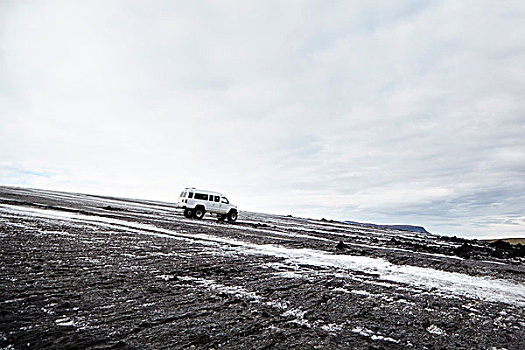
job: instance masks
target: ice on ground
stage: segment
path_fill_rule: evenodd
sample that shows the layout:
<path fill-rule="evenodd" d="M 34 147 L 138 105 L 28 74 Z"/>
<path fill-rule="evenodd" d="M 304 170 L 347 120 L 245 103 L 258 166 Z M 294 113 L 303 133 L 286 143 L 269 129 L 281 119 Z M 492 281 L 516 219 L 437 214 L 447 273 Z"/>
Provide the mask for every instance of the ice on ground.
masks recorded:
<path fill-rule="evenodd" d="M 178 278 L 183 281 L 189 281 L 194 283 L 205 288 L 208 288 L 217 292 L 233 295 L 237 297 L 243 298 L 249 300 L 250 302 L 254 302 L 266 305 L 276 309 L 284 310 L 288 309 L 288 305 L 284 301 L 278 300 L 269 300 L 261 296 L 254 292 L 251 292 L 242 287 L 238 286 L 227 286 L 223 284 L 216 282 L 215 280 L 209 279 L 198 278 L 189 276 L 183 276 Z"/>
<path fill-rule="evenodd" d="M 399 343 L 399 340 L 394 339 L 390 337 L 386 337 L 379 335 L 372 335 L 371 338 L 373 340 L 378 340 L 390 342 L 397 343 Z"/>
<path fill-rule="evenodd" d="M 275 275 L 283 278 L 298 279 L 303 279 L 308 280 L 310 279 L 309 276 L 308 276 L 297 271 L 278 271 L 280 272 L 276 272 Z"/>
<path fill-rule="evenodd" d="M 321 328 L 327 332 L 332 333 L 336 333 L 341 330 L 342 330 L 343 326 L 344 325 L 334 323 L 330 323 L 330 324 L 323 325 Z"/>
<path fill-rule="evenodd" d="M 2 303 L 6 303 L 7 304 L 12 303 L 19 302 L 24 300 L 24 298 L 17 298 L 15 299 L 6 300 Z"/>
<path fill-rule="evenodd" d="M 45 231 L 39 231 L 43 234 L 61 235 L 64 236 L 74 236 L 74 235 L 68 232 L 64 231 L 49 231 L 43 230 Z"/>
<path fill-rule="evenodd" d="M 446 335 L 446 332 L 437 326 L 435 325 L 431 325 L 426 329 L 429 333 L 437 335 Z"/>
<path fill-rule="evenodd" d="M 378 340 L 391 342 L 395 343 L 399 343 L 399 340 L 394 339 L 390 337 L 385 337 L 381 335 L 374 334 L 374 332 L 368 329 L 361 327 L 356 327 L 352 329 L 352 333 L 353 332 L 366 337 L 370 337 L 373 340 Z"/>
<path fill-rule="evenodd" d="M 293 317 L 295 318 L 288 322 L 293 323 L 310 328 L 312 327 L 312 325 L 309 321 L 304 318 L 306 311 L 295 308 L 294 309 L 290 309 L 283 313 L 283 316 L 288 317 Z"/>
<path fill-rule="evenodd" d="M 24 208 L 8 205 L 0 205 L 0 210 L 25 215 L 74 221 L 78 221 L 112 227 L 138 233 L 182 240 L 215 246 L 245 254 L 265 255 L 283 258 L 291 271 L 302 269 L 304 265 L 320 267 L 334 272 L 349 271 L 356 271 L 378 275 L 380 280 L 405 284 L 428 290 L 436 290 L 442 293 L 510 304 L 525 305 L 525 285 L 508 280 L 480 277 L 428 268 L 405 265 L 395 265 L 384 259 L 361 256 L 333 254 L 329 252 L 309 249 L 288 248 L 283 246 L 264 244 L 255 244 L 235 239 L 219 237 L 208 234 L 189 234 L 161 228 L 151 225 L 97 216 L 92 216 L 73 213 L 31 208 Z"/>
<path fill-rule="evenodd" d="M 188 276 L 184 276 L 178 279 L 185 281 L 190 281 L 207 288 L 211 289 L 215 291 L 233 295 L 244 298 L 257 301 L 261 299 L 261 297 L 255 293 L 247 291 L 245 288 L 237 286 L 228 286 L 218 283 L 215 280 L 198 278 Z"/>
<path fill-rule="evenodd" d="M 173 275 L 159 275 L 154 277 L 157 277 L 155 278 L 161 279 L 165 281 L 167 281 L 171 280 L 175 278 Z"/>
<path fill-rule="evenodd" d="M 358 295 L 368 296 L 372 296 L 372 294 L 366 291 L 362 290 L 351 290 L 350 293 Z"/>
<path fill-rule="evenodd" d="M 346 269 L 379 275 L 379 279 L 412 285 L 428 289 L 436 289 L 445 293 L 483 299 L 488 301 L 503 302 L 512 304 L 525 305 L 525 286 L 512 281 L 472 276 L 459 273 L 406 265 L 395 265 L 381 258 L 347 255 L 339 255 L 308 249 L 297 249 L 265 245 L 254 247 L 251 243 L 250 250 L 265 254 L 286 258 L 290 264 L 305 265 L 339 269 Z"/>
<path fill-rule="evenodd" d="M 54 322 L 59 326 L 75 326 L 74 322 L 69 319 L 70 318 L 64 317 L 66 318 L 58 319 Z"/>
<path fill-rule="evenodd" d="M 154 256 L 159 256 L 166 257 L 177 256 L 180 254 L 172 253 L 168 253 L 156 252 L 152 252 L 150 253 L 149 254 L 149 255 Z"/>

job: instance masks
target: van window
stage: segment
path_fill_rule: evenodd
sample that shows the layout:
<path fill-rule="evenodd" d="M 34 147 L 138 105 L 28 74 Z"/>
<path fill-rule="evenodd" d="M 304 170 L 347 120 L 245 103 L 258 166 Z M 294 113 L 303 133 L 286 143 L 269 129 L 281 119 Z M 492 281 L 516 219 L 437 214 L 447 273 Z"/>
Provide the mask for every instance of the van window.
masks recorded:
<path fill-rule="evenodd" d="M 194 198 L 198 200 L 206 200 L 208 199 L 208 195 L 206 194 L 199 193 L 195 193 L 195 194 Z"/>
<path fill-rule="evenodd" d="M 186 193 L 187 192 L 182 191 L 184 192 L 181 192 L 180 197 L 185 197 Z"/>
<path fill-rule="evenodd" d="M 215 196 L 215 202 L 219 202 L 220 200 L 220 196 Z"/>
<path fill-rule="evenodd" d="M 188 198 L 190 199 L 193 198 L 193 192 L 189 192 L 188 194 Z"/>
<path fill-rule="evenodd" d="M 222 201 L 221 202 L 225 204 L 229 204 L 229 202 L 227 198 L 226 197 L 222 197 Z"/>

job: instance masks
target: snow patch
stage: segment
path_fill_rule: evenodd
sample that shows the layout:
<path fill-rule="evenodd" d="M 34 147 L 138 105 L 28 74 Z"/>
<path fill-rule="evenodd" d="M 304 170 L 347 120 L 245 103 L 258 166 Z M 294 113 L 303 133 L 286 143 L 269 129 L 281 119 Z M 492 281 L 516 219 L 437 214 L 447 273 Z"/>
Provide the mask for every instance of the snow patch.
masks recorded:
<path fill-rule="evenodd" d="M 171 280 L 175 278 L 173 275 L 159 275 L 154 277 L 157 277 L 155 278 L 161 279 L 165 281 L 167 281 Z"/>
<path fill-rule="evenodd" d="M 283 313 L 284 318 L 285 317 L 290 317 L 288 316 L 294 317 L 294 319 L 287 322 L 293 323 L 310 328 L 312 327 L 311 323 L 303 317 L 306 313 L 306 311 L 295 308 L 293 308 Z"/>
<path fill-rule="evenodd" d="M 426 328 L 427 332 L 428 332 L 432 334 L 439 335 L 446 335 L 446 332 L 437 326 L 435 325 L 430 325 L 427 329 Z"/>
<path fill-rule="evenodd" d="M 374 334 L 374 332 L 368 329 L 361 327 L 356 327 L 352 329 L 352 332 L 356 333 L 363 336 L 368 337 L 373 340 L 376 341 L 386 341 L 388 342 L 399 343 L 399 340 L 394 339 L 390 337 L 386 337 L 381 335 Z"/>
<path fill-rule="evenodd" d="M 373 294 L 370 293 L 366 291 L 362 290 L 351 290 L 350 292 L 353 294 L 365 296 L 369 297 L 373 295 Z"/>
<path fill-rule="evenodd" d="M 209 279 L 204 279 L 187 276 L 179 277 L 180 280 L 186 281 L 190 281 L 202 286 L 206 287 L 215 291 L 233 295 L 238 297 L 245 298 L 257 301 L 262 298 L 255 293 L 247 291 L 245 288 L 237 286 L 227 286 L 216 282 L 216 281 Z"/>
<path fill-rule="evenodd" d="M 59 326 L 75 326 L 74 322 L 69 319 L 70 318 L 64 317 L 66 318 L 59 319 L 54 322 Z"/>
<path fill-rule="evenodd" d="M 405 265 L 395 265 L 384 259 L 349 255 L 339 255 L 328 252 L 309 249 L 301 249 L 265 244 L 255 244 L 228 238 L 224 238 L 206 234 L 197 234 L 193 235 L 169 230 L 150 225 L 104 217 L 84 215 L 74 213 L 30 208 L 21 208 L 14 206 L 2 204 L 0 210 L 12 213 L 20 213 L 24 215 L 42 216 L 48 218 L 77 221 L 108 226 L 134 232 L 162 237 L 182 240 L 210 245 L 219 245 L 224 249 L 229 249 L 245 254 L 267 255 L 277 257 L 286 258 L 285 263 L 292 269 L 298 265 L 307 265 L 321 267 L 333 273 L 348 270 L 378 275 L 379 279 L 413 286 L 452 295 L 475 298 L 495 302 L 502 302 L 510 304 L 525 305 L 525 285 L 519 284 L 512 281 L 473 276 L 459 273 L 442 271 L 431 268 L 418 267 Z"/>
<path fill-rule="evenodd" d="M 39 231 L 43 234 L 57 235 L 68 236 L 74 236 L 74 235 L 68 232 L 64 231 Z"/>
<path fill-rule="evenodd" d="M 299 271 L 282 271 L 280 272 L 276 272 L 275 275 L 279 276 L 279 277 L 295 279 L 309 279 L 308 277 L 303 274 L 298 272 Z"/>
<path fill-rule="evenodd" d="M 247 299 L 252 302 L 263 304 L 279 310 L 285 310 L 289 308 L 286 302 L 279 300 L 265 300 L 265 298 L 259 295 L 254 292 L 251 292 L 242 287 L 238 286 L 228 286 L 218 283 L 214 280 L 198 278 L 188 276 L 179 277 L 180 280 L 185 281 L 190 281 L 195 283 L 203 287 L 208 288 L 215 291 L 232 295 L 242 298 Z"/>
<path fill-rule="evenodd" d="M 342 330 L 343 326 L 344 325 L 339 324 L 332 323 L 328 324 L 327 324 L 320 327 L 327 332 L 332 333 L 336 333 Z"/>

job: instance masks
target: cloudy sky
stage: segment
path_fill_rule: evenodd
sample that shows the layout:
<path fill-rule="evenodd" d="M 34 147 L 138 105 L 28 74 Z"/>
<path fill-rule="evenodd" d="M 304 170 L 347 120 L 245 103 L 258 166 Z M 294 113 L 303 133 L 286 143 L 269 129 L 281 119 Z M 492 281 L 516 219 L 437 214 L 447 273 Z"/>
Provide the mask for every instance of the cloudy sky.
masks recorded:
<path fill-rule="evenodd" d="M 472 237 L 525 236 L 525 16 L 525 1 L 512 1 L 130 1 L 5 1 L 0 1 L 0 184 L 174 201 L 183 187 L 191 186 L 222 191 L 243 210 L 379 223 L 424 225 L 431 232 Z"/>

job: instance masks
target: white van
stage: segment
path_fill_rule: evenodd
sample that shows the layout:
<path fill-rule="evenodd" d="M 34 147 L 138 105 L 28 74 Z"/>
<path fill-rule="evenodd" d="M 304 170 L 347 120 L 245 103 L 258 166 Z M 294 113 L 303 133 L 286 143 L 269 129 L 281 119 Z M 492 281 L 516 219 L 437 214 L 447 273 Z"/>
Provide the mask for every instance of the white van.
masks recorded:
<path fill-rule="evenodd" d="M 206 212 L 217 214 L 218 219 L 222 222 L 227 218 L 229 222 L 233 222 L 237 220 L 238 214 L 237 207 L 229 203 L 228 199 L 225 196 L 218 192 L 197 189 L 195 188 L 185 188 L 181 193 L 178 200 L 177 207 L 184 210 L 184 216 L 187 218 L 193 218 L 202 219 Z"/>

